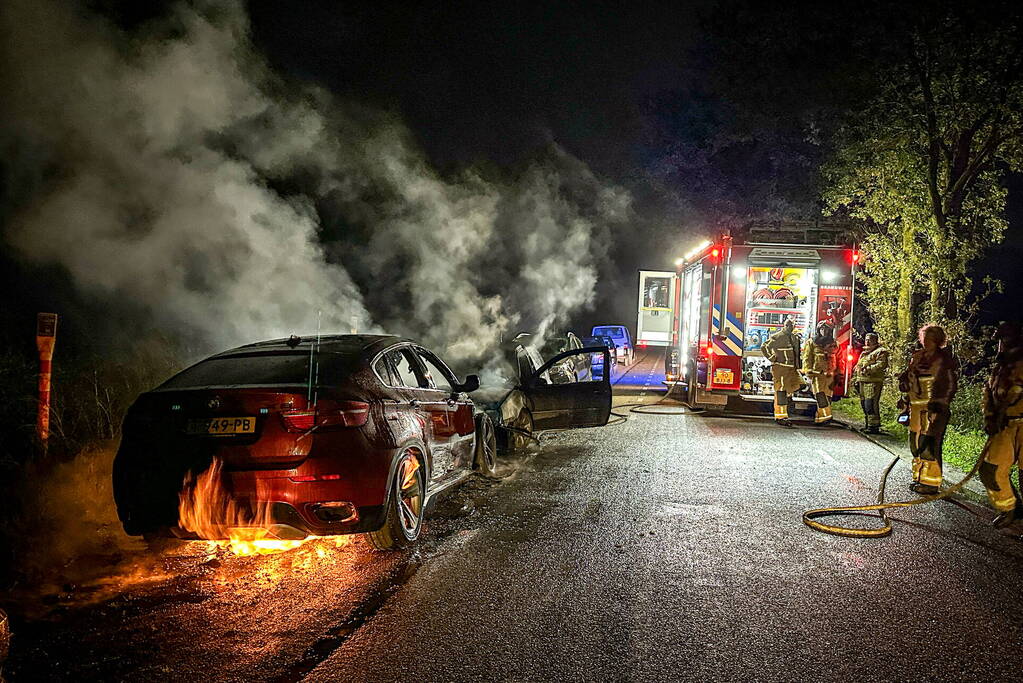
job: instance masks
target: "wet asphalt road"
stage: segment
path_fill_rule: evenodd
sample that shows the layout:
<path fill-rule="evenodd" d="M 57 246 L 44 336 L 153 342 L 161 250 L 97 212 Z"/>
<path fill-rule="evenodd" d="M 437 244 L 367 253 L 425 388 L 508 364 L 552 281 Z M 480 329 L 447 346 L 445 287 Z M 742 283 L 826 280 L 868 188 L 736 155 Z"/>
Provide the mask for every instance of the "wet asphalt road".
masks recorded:
<path fill-rule="evenodd" d="M 1023 633 L 1023 544 L 947 502 L 895 513 L 896 532 L 886 539 L 843 539 L 818 534 L 801 525 L 799 512 L 808 507 L 869 502 L 888 454 L 852 433 L 834 428 L 777 429 L 770 420 L 685 414 L 662 416 L 632 414 L 623 424 L 551 435 L 542 450 L 516 459 L 500 482 L 475 481 L 438 505 L 421 548 L 412 553 L 380 554 L 353 547 L 259 558 L 150 558 L 128 579 L 88 599 L 56 598 L 39 614 L 16 612 L 10 679 L 307 680 L 319 681 L 464 680 L 1018 680 Z M 656 357 L 641 361 L 619 385 L 617 402 L 651 401 L 661 394 Z M 894 474 L 889 491 L 902 492 L 909 477 L 904 466 Z"/>

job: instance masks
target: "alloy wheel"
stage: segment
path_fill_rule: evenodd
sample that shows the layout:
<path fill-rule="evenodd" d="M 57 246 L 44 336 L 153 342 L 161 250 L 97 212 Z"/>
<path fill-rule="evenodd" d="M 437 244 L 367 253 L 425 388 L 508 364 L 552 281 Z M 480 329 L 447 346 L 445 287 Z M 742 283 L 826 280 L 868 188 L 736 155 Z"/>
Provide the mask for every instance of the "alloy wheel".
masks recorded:
<path fill-rule="evenodd" d="M 480 437 L 482 439 L 481 448 L 481 454 L 486 472 L 493 472 L 496 468 L 497 463 L 496 446 L 496 437 L 493 422 L 486 418 L 482 420 L 482 427 Z"/>
<path fill-rule="evenodd" d="M 397 507 L 400 524 L 406 537 L 413 540 L 416 536 L 421 522 L 423 505 L 425 494 L 425 484 L 422 474 L 422 468 L 417 457 L 410 453 L 406 453 L 396 469 L 395 478 L 395 490 L 397 497 Z"/>

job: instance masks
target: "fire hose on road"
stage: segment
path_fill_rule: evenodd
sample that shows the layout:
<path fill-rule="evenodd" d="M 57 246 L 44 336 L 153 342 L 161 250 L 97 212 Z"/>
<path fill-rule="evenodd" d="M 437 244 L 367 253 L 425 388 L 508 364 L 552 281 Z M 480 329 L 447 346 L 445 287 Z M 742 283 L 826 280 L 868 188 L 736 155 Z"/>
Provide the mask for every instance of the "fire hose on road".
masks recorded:
<path fill-rule="evenodd" d="M 978 472 L 988 450 L 986 445 L 973 467 L 962 480 L 943 491 L 914 500 L 885 503 L 884 499 L 887 480 L 894 467 L 901 458 L 896 455 L 883 472 L 878 491 L 877 503 L 872 505 L 818 508 L 804 511 L 802 518 L 803 523 L 817 531 L 834 535 L 859 538 L 888 536 L 894 529 L 886 513 L 889 509 L 905 508 L 930 503 L 947 498 L 962 489 Z M 856 515 L 873 516 L 865 514 L 877 511 L 883 526 L 876 528 L 853 528 L 826 524 L 816 520 L 829 516 Z"/>
<path fill-rule="evenodd" d="M 864 538 L 873 537 L 883 537 L 892 533 L 894 527 L 887 515 L 888 510 L 917 506 L 948 498 L 962 489 L 978 472 L 987 452 L 986 445 L 973 467 L 962 480 L 945 490 L 910 501 L 885 502 L 885 492 L 888 478 L 901 457 L 896 455 L 884 470 L 878 488 L 877 503 L 872 505 L 831 507 L 806 510 L 802 516 L 803 523 L 816 531 L 840 536 Z M 876 528 L 858 528 L 827 524 L 817 520 L 824 517 L 850 515 L 874 516 L 870 512 L 877 512 L 883 526 Z M 660 415 L 676 415 L 680 412 L 666 412 L 662 410 L 650 409 L 668 399 L 679 382 L 677 379 L 660 399 L 652 403 L 634 403 L 617 406 L 617 408 L 629 408 L 629 412 Z M 621 423 L 629 418 L 626 414 L 611 412 Z M 693 407 L 682 402 L 681 406 L 684 411 L 693 411 Z"/>

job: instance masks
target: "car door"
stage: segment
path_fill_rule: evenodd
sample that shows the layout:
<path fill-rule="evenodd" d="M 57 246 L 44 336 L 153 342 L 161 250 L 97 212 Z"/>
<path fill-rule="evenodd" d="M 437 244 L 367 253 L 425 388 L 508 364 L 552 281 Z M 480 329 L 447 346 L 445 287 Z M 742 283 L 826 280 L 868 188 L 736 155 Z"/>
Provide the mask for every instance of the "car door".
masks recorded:
<path fill-rule="evenodd" d="M 431 452 L 431 479 L 442 479 L 450 470 L 452 466 L 451 440 L 452 428 L 449 416 L 448 396 L 443 392 L 433 387 L 426 370 L 413 347 L 406 345 L 389 351 L 387 356 L 396 379 L 401 383 L 401 392 L 408 398 L 409 404 L 422 421 Z"/>
<path fill-rule="evenodd" d="M 431 382 L 432 387 L 444 395 L 447 411 L 449 432 L 449 444 L 451 456 L 450 468 L 472 467 L 475 430 L 474 413 L 474 405 L 465 392 L 455 390 L 459 383 L 447 365 L 431 352 L 420 347 L 415 348 Z"/>
<path fill-rule="evenodd" d="M 532 417 L 534 431 L 583 427 L 601 426 L 606 424 L 610 416 L 612 393 L 609 373 L 603 373 L 602 378 L 557 384 L 551 383 L 551 376 L 547 371 L 552 365 L 585 353 L 587 358 L 596 353 L 604 354 L 604 367 L 609 367 L 611 362 L 610 351 L 605 347 L 588 347 L 559 354 L 540 367 L 519 390 Z"/>
<path fill-rule="evenodd" d="M 576 375 L 577 381 L 587 381 L 591 379 L 591 356 L 584 354 L 577 354 L 569 359 L 576 371 Z M 575 335 L 569 332 L 569 341 L 567 351 L 579 350 L 583 348 L 582 341 Z"/>

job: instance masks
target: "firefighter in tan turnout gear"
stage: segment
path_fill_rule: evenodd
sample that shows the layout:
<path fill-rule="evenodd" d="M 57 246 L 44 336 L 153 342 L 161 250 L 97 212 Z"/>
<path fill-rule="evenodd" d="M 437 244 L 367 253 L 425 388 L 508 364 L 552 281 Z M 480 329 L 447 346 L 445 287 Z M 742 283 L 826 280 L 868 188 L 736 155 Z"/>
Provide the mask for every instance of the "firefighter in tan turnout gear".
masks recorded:
<path fill-rule="evenodd" d="M 999 351 L 989 381 L 985 387 L 983 404 L 985 420 L 985 430 L 989 436 L 985 458 L 980 469 L 980 474 L 992 504 L 999 513 L 993 523 L 997 527 L 1006 526 L 1023 515 L 1010 479 L 1011 470 L 1014 464 L 1019 464 L 1023 455 L 1023 344 L 1019 326 L 1015 324 L 1004 324 L 998 329 Z"/>
<path fill-rule="evenodd" d="M 777 423 L 786 426 L 792 426 L 787 416 L 792 395 L 802 386 L 802 379 L 799 372 L 801 358 L 799 337 L 794 333 L 795 322 L 790 318 L 785 321 L 781 330 L 770 337 L 762 346 L 762 351 L 766 359 L 771 362 L 771 366 L 775 396 L 774 407 L 774 416 Z"/>
<path fill-rule="evenodd" d="M 835 381 L 837 344 L 834 339 L 830 325 L 822 323 L 818 328 L 818 333 L 812 341 L 805 346 L 802 359 L 803 370 L 809 381 L 811 389 L 818 406 L 815 418 L 816 424 L 823 424 L 829 422 L 833 419 L 830 399 Z"/>
<path fill-rule="evenodd" d="M 924 495 L 937 493 L 942 482 L 942 454 L 943 440 L 950 416 L 950 405 L 958 386 L 958 364 L 949 349 L 945 347 L 946 335 L 941 326 L 927 325 L 919 330 L 919 340 L 922 348 L 913 353 L 907 370 L 900 375 L 899 386 L 904 394 L 899 407 L 909 407 L 909 443 L 913 456 L 913 482 L 910 486 L 911 490 Z"/>
<path fill-rule="evenodd" d="M 880 414 L 880 401 L 885 379 L 888 371 L 890 358 L 888 350 L 879 345 L 879 336 L 875 333 L 869 333 L 865 336 L 863 351 L 854 368 L 854 382 L 865 417 L 865 433 L 880 434 L 881 419 Z"/>

